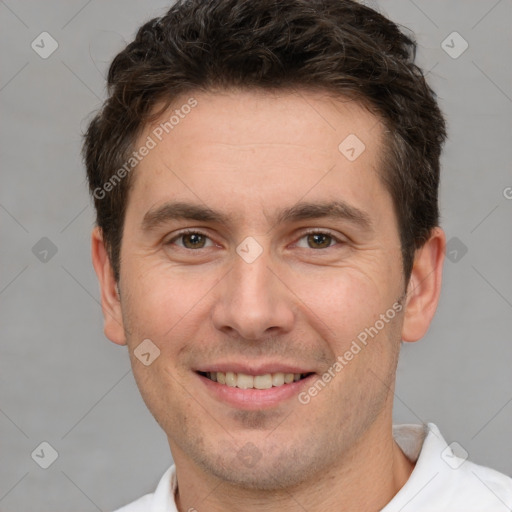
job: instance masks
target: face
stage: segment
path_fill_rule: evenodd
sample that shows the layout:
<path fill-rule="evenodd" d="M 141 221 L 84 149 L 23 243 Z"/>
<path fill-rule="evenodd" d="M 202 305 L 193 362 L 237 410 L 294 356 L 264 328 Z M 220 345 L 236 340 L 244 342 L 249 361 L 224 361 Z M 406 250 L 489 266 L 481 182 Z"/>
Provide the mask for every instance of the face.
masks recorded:
<path fill-rule="evenodd" d="M 144 145 L 150 136 L 156 144 L 137 165 L 128 203 L 121 251 L 120 298 L 121 317 L 106 330 L 112 340 L 129 346 L 134 375 L 146 404 L 167 435 L 175 461 L 244 486 L 267 489 L 296 484 L 307 476 L 350 457 L 356 444 L 376 436 L 390 421 L 393 385 L 403 320 L 401 298 L 405 291 L 398 229 L 391 198 L 381 182 L 379 158 L 382 152 L 383 124 L 355 102 L 336 100 L 314 92 L 289 93 L 227 92 L 193 94 L 197 104 L 166 133 L 157 127 L 172 116 L 171 110 L 142 134 L 136 147 Z M 142 340 L 152 340 L 145 345 L 145 365 L 135 355 Z M 173 110 L 188 102 L 187 96 L 173 106 Z"/>

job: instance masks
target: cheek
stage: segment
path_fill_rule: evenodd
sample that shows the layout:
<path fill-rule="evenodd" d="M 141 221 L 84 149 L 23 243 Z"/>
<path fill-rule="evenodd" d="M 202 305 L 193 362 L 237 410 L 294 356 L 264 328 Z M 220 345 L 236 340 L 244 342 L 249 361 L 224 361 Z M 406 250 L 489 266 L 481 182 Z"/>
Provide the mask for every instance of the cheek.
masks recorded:
<path fill-rule="evenodd" d="M 164 341 L 171 335 L 175 327 L 182 331 L 188 319 L 201 313 L 205 296 L 218 280 L 217 272 L 208 273 L 191 270 L 182 271 L 171 267 L 166 263 L 158 262 L 130 274 L 128 265 L 126 265 L 125 287 L 126 295 L 123 307 L 130 332 L 142 336 Z"/>
<path fill-rule="evenodd" d="M 183 390 L 179 383 L 179 376 L 175 369 L 172 375 L 166 370 L 166 357 L 162 354 L 149 366 L 145 366 L 137 360 L 132 360 L 132 366 L 133 374 L 142 398 L 148 409 L 165 432 L 178 431 L 182 428 L 187 417 L 187 405 L 182 398 Z"/>
<path fill-rule="evenodd" d="M 353 268 L 343 268 L 324 276 L 320 274 L 300 277 L 296 282 L 296 286 L 300 283 L 297 294 L 303 301 L 309 311 L 308 316 L 317 316 L 328 330 L 330 338 L 334 337 L 340 340 L 340 349 L 348 341 L 354 338 L 367 327 L 374 324 L 376 320 L 392 306 L 395 300 L 394 289 L 389 283 L 385 285 L 373 274 Z M 318 291 L 312 293 L 313 288 Z"/>

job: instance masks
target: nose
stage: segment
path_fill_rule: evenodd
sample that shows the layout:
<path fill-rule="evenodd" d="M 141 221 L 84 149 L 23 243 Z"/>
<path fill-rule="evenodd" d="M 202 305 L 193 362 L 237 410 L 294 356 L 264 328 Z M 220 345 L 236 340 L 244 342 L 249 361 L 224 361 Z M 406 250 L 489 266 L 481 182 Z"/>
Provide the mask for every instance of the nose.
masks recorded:
<path fill-rule="evenodd" d="M 262 340 L 271 336 L 283 335 L 292 331 L 295 318 L 293 303 L 293 295 L 281 279 L 276 270 L 271 268 L 267 249 L 254 262 L 248 263 L 236 255 L 232 269 L 218 285 L 215 305 L 213 311 L 213 323 L 218 330 L 235 338 L 250 341 Z"/>

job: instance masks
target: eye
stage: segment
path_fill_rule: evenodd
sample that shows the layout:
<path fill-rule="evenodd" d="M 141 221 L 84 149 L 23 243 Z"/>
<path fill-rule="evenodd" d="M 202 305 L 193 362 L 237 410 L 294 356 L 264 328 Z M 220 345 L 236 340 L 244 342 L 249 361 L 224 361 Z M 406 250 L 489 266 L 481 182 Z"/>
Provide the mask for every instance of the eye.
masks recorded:
<path fill-rule="evenodd" d="M 210 246 L 214 245 L 207 235 L 198 231 L 187 230 L 180 233 L 168 241 L 165 245 L 172 245 L 177 241 L 181 239 L 182 243 L 177 245 L 186 249 L 201 249 L 209 246 L 205 244 L 209 241 L 210 242 Z"/>
<path fill-rule="evenodd" d="M 187 230 L 179 233 L 165 243 L 171 245 L 175 244 L 182 248 L 191 250 L 207 248 L 215 245 L 206 234 L 195 230 Z M 312 249 L 317 250 L 330 248 L 338 243 L 342 243 L 342 241 L 327 231 L 317 230 L 307 232 L 302 235 L 296 245 L 301 248 Z M 301 243 L 302 239 L 306 242 Z"/>
<path fill-rule="evenodd" d="M 299 240 L 306 239 L 306 246 L 302 245 L 299 243 L 296 244 L 297 246 L 302 248 L 317 249 L 323 249 L 331 247 L 337 243 L 335 242 L 341 243 L 341 241 L 328 232 L 319 230 L 317 231 L 311 231 L 304 234 Z"/>

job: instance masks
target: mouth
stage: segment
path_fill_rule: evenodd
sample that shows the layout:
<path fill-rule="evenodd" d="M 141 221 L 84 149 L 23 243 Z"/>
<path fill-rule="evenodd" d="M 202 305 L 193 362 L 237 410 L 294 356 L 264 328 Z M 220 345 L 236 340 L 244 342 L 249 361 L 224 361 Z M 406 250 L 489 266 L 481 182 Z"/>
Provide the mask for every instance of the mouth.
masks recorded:
<path fill-rule="evenodd" d="M 196 372 L 200 375 L 212 381 L 224 386 L 241 389 L 246 389 L 267 390 L 273 388 L 285 387 L 291 384 L 308 378 L 313 373 L 287 373 L 279 372 L 260 375 L 251 375 L 243 373 L 227 372 Z"/>

